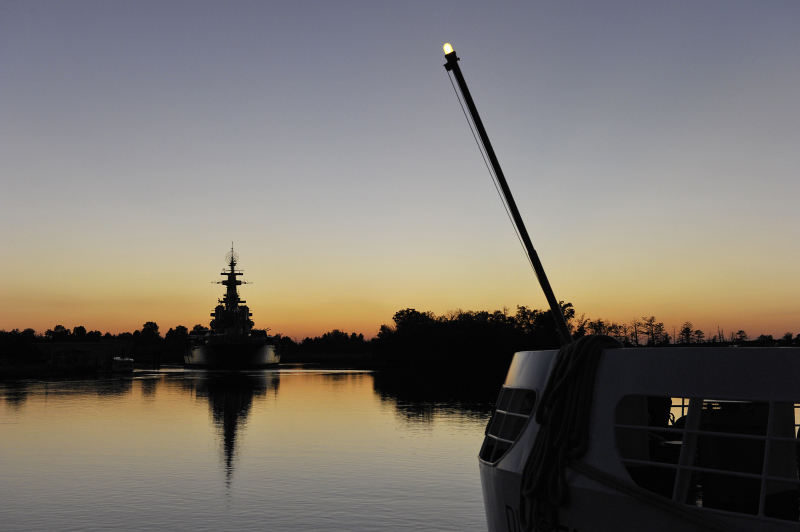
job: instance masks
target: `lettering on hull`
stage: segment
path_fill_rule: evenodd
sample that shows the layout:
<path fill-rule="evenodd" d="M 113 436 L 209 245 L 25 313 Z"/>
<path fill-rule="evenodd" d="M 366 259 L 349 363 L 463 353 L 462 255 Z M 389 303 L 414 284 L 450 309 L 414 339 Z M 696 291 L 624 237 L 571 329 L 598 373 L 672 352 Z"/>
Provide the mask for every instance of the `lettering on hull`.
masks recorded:
<path fill-rule="evenodd" d="M 522 528 L 520 524 L 518 512 L 516 509 L 508 505 L 505 504 L 507 528 L 508 532 L 522 532 Z M 562 532 L 579 532 L 579 530 L 565 525 L 559 524 L 555 530 Z"/>

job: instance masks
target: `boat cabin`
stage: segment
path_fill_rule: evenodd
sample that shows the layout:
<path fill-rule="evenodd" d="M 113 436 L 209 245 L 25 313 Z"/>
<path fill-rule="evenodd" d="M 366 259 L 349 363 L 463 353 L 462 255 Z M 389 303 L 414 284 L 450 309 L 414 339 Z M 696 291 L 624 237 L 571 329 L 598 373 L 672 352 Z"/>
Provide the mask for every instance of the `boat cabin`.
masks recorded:
<path fill-rule="evenodd" d="M 797 530 L 800 519 L 800 481 L 798 477 L 798 429 L 800 422 L 800 348 L 684 348 L 607 349 L 602 353 L 596 375 L 589 424 L 589 446 L 580 461 L 593 475 L 579 467 L 566 467 L 570 501 L 558 508 L 558 530 L 582 532 L 635 530 L 662 531 L 728 530 L 769 531 Z M 489 531 L 522 531 L 519 513 L 522 472 L 537 434 L 536 408 L 558 352 L 554 351 L 516 353 L 489 424 L 479 458 Z"/>

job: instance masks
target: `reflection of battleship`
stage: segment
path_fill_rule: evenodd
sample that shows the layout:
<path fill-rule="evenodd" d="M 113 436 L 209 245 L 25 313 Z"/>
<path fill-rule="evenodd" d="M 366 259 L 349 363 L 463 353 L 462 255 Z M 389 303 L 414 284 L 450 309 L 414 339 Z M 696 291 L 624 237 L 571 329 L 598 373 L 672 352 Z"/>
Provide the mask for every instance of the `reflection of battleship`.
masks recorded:
<path fill-rule="evenodd" d="M 237 286 L 244 283 L 236 277 L 244 274 L 239 270 L 234 269 L 239 259 L 232 247 L 226 258 L 229 268 L 220 273 L 227 278 L 219 283 L 227 287 L 226 293 L 211 315 L 210 330 L 208 334 L 193 338 L 193 344 L 184 358 L 186 367 L 206 367 L 224 369 L 258 368 L 277 365 L 280 359 L 273 338 L 267 335 L 266 331 L 253 331 L 253 323 L 249 309 L 239 297 Z"/>
<path fill-rule="evenodd" d="M 207 397 L 215 425 L 221 437 L 227 481 L 230 482 L 233 474 L 235 448 L 239 429 L 245 425 L 255 397 L 265 396 L 269 390 L 277 393 L 280 381 L 279 373 L 270 371 L 252 374 L 236 372 L 210 373 L 198 377 L 195 381 L 197 397 Z"/>

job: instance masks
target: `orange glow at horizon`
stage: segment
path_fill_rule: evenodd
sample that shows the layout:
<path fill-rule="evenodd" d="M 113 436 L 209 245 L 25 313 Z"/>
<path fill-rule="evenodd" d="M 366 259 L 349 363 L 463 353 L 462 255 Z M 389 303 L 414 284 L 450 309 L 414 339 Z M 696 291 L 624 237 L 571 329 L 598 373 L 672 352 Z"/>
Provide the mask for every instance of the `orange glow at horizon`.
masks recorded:
<path fill-rule="evenodd" d="M 707 333 L 744 329 L 750 335 L 800 333 L 800 208 L 800 109 L 796 94 L 800 55 L 794 52 L 800 9 L 761 5 L 756 26 L 748 5 L 643 3 L 623 20 L 607 7 L 588 14 L 565 3 L 530 2 L 501 7 L 483 3 L 454 17 L 449 3 L 426 3 L 424 16 L 405 3 L 321 4 L 314 18 L 301 3 L 253 2 L 232 10 L 217 2 L 186 17 L 173 7 L 118 2 L 76 11 L 63 1 L 32 11 L 22 2 L 5 2 L 3 10 L 2 96 L 0 128 L 0 330 L 32 328 L 40 333 L 59 325 L 115 333 L 135 331 L 148 321 L 157 322 L 162 335 L 175 326 L 207 325 L 224 288 L 218 284 L 232 240 L 247 282 L 240 290 L 257 326 L 300 340 L 336 329 L 371 337 L 405 307 L 436 313 L 547 307 L 442 67 L 441 38 L 459 43 L 463 68 L 514 197 L 557 298 L 574 304 L 578 316 L 622 322 L 653 315 L 671 332 L 687 321 Z M 393 57 L 391 74 L 375 76 L 375 66 Z M 298 62 L 297 49 L 315 50 Z"/>
<path fill-rule="evenodd" d="M 240 288 L 240 294 L 250 307 L 256 327 L 266 328 L 299 341 L 308 336 L 318 336 L 335 329 L 372 338 L 383 324 L 391 325 L 394 313 L 407 307 L 440 315 L 457 310 L 502 310 L 505 306 L 512 315 L 518 304 L 545 310 L 546 305 L 535 282 L 523 268 L 515 268 L 515 274 L 479 284 L 468 274 L 432 279 L 406 279 L 408 283 L 382 289 L 377 284 L 358 287 L 357 281 L 305 286 L 300 282 L 285 282 L 277 286 L 265 286 L 260 282 Z M 591 278 L 570 282 L 566 278 L 570 273 L 561 268 L 550 277 L 558 298 L 573 303 L 578 316 L 622 323 L 652 315 L 665 324 L 669 333 L 688 321 L 711 337 L 719 326 L 726 332 L 744 329 L 751 335 L 797 333 L 800 316 L 790 297 L 778 286 L 731 290 L 703 285 L 703 281 L 653 284 L 632 276 L 602 285 L 592 285 Z M 6 290 L 2 295 L 5 303 L 0 312 L 0 330 L 32 328 L 41 334 L 59 324 L 71 329 L 77 325 L 114 334 L 139 330 L 146 321 L 156 321 L 162 335 L 177 324 L 191 328 L 196 324 L 208 326 L 210 314 L 224 288 L 200 277 L 197 283 L 175 279 L 176 283 L 143 284 L 147 289 L 135 289 L 133 284 L 123 285 L 117 292 L 105 291 L 98 295 L 92 286 L 72 285 L 71 289 L 38 294 Z M 245 279 L 258 278 L 246 271 Z"/>
<path fill-rule="evenodd" d="M 476 246 L 466 239 L 457 245 L 422 246 L 413 253 L 402 252 L 394 255 L 367 247 L 346 255 L 319 246 L 312 251 L 299 246 L 278 256 L 253 244 L 237 245 L 246 284 L 238 291 L 252 311 L 256 326 L 299 340 L 336 329 L 372 338 L 383 324 L 391 325 L 393 313 L 409 307 L 439 315 L 456 310 L 491 311 L 507 308 L 512 315 L 518 305 L 545 310 L 547 303 L 516 242 Z M 687 321 L 710 336 L 720 327 L 727 332 L 742 329 L 751 335 L 800 333 L 800 284 L 786 282 L 794 277 L 792 251 L 732 256 L 723 267 L 709 254 L 701 262 L 702 248 L 688 250 L 694 257 L 649 254 L 621 259 L 613 250 L 574 249 L 546 239 L 539 251 L 558 299 L 574 303 L 577 315 L 623 323 L 652 314 L 671 332 Z M 219 283 L 225 247 L 195 252 L 166 249 L 160 262 L 134 260 L 136 253 L 128 252 L 84 257 L 79 253 L 63 252 L 57 265 L 49 261 L 45 251 L 31 257 L 32 267 L 11 261 L 5 268 L 5 277 L 16 282 L 0 286 L 0 330 L 32 328 L 41 334 L 59 324 L 115 334 L 140 329 L 147 320 L 157 322 L 162 335 L 175 326 L 209 325 L 211 311 L 225 291 Z M 752 275 L 760 267 L 770 275 Z"/>

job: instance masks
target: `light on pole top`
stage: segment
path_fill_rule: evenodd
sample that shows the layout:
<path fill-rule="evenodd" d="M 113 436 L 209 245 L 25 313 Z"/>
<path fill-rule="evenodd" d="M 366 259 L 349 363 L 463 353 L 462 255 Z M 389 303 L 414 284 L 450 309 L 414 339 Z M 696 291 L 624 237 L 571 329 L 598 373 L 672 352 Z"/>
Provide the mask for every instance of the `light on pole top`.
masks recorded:
<path fill-rule="evenodd" d="M 445 55 L 452 53 L 454 51 L 452 45 L 449 43 L 445 43 L 443 47 Z"/>

